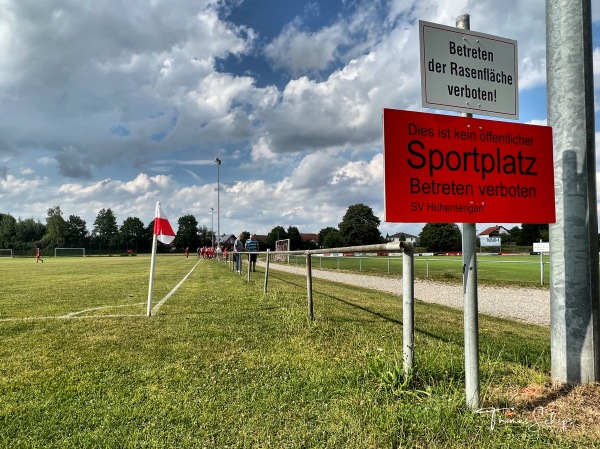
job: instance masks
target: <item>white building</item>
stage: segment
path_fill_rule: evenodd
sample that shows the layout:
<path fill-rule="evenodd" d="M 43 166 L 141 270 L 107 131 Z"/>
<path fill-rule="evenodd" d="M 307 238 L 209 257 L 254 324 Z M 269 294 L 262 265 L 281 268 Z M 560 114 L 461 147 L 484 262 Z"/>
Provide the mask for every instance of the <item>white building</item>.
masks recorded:
<path fill-rule="evenodd" d="M 414 246 L 419 246 L 420 244 L 420 238 L 417 236 L 412 235 L 408 233 L 400 232 L 388 237 L 389 241 L 392 242 L 396 242 L 405 241 L 410 243 Z"/>

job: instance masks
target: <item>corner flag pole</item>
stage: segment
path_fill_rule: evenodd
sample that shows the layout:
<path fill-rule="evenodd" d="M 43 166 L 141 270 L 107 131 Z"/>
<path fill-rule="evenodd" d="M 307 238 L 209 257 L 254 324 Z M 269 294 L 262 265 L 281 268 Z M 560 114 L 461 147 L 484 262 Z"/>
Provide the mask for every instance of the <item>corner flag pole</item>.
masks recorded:
<path fill-rule="evenodd" d="M 163 211 L 159 201 L 156 205 L 153 236 L 152 250 L 151 263 L 148 298 L 147 313 L 149 318 L 151 315 L 151 308 L 153 288 L 154 273 L 157 245 L 157 241 L 162 241 L 160 242 L 168 245 L 172 243 L 176 236 L 175 232 L 173 231 L 172 227 Z"/>
<path fill-rule="evenodd" d="M 157 246 L 157 236 L 155 233 L 153 236 L 152 250 L 150 271 L 149 288 L 148 294 L 147 309 L 147 316 L 150 317 L 151 315 L 152 304 L 153 288 L 154 280 L 155 262 Z"/>

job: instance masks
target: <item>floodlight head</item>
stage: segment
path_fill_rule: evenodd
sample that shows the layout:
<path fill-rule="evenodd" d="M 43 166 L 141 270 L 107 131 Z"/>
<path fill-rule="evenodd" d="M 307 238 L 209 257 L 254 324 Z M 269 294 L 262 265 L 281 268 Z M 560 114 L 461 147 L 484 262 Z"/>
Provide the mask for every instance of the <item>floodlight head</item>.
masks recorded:
<path fill-rule="evenodd" d="M 218 158 L 216 158 L 215 161 L 218 165 L 221 165 L 221 160 Z"/>

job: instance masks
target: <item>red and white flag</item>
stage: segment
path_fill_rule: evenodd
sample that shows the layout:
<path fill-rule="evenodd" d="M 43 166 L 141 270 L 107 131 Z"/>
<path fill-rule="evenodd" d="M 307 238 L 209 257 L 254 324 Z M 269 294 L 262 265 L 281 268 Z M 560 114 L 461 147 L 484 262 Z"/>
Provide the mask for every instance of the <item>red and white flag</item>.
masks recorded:
<path fill-rule="evenodd" d="M 154 235 L 156 235 L 158 240 L 163 243 L 169 245 L 175 238 L 175 233 L 172 228 L 169 222 L 160 205 L 160 202 L 157 202 L 156 207 L 155 217 L 154 224 Z"/>

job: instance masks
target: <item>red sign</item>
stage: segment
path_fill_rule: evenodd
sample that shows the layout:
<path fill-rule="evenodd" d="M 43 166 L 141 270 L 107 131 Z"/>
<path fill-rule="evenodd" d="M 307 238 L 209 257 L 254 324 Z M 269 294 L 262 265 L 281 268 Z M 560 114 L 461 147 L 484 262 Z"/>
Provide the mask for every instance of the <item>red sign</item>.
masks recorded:
<path fill-rule="evenodd" d="M 498 121 L 388 109 L 383 109 L 384 147 L 385 222 L 454 222 L 555 223 L 555 212 L 552 127 L 510 123 Z"/>

